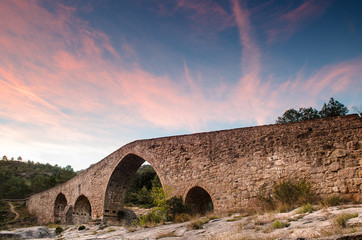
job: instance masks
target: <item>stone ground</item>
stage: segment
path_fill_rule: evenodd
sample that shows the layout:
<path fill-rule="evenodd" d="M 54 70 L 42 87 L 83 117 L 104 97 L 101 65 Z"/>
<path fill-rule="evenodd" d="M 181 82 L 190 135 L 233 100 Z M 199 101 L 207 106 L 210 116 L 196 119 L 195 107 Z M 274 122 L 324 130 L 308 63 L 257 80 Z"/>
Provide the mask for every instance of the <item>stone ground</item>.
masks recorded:
<path fill-rule="evenodd" d="M 191 240 L 197 239 L 218 240 L 264 239 L 362 239 L 362 204 L 357 205 L 348 205 L 325 208 L 318 209 L 311 213 L 297 214 L 298 209 L 285 213 L 267 213 L 262 215 L 244 216 L 237 214 L 226 217 L 214 219 L 203 225 L 201 229 L 194 230 L 190 229 L 190 222 L 175 224 L 168 224 L 151 228 L 128 228 L 119 226 L 86 225 L 85 230 L 78 230 L 78 226 L 61 226 L 66 230 L 59 235 L 47 236 L 49 237 L 44 239 L 77 239 L 81 240 L 102 239 L 112 240 L 117 239 L 137 240 L 146 239 L 151 240 L 155 239 L 172 240 L 180 239 Z M 353 214 L 358 216 L 348 220 L 343 228 L 336 221 L 339 216 L 347 213 Z M 279 228 L 272 227 L 276 220 L 287 225 L 283 227 Z M 54 234 L 54 229 L 50 229 L 51 234 Z M 2 235 L 4 231 L 0 233 L 0 240 Z M 24 232 L 25 228 L 20 230 Z"/>

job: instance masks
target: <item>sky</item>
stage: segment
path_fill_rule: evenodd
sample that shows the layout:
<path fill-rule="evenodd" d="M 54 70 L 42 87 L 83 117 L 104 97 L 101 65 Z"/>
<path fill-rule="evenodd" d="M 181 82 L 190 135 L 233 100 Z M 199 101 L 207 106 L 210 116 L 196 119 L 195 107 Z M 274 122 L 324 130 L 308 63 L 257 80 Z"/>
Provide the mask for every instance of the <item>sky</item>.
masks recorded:
<path fill-rule="evenodd" d="M 61 0 L 0 0 L 0 155 L 62 166 L 70 165 L 76 170 L 84 169 L 97 162 L 122 146 L 134 140 L 260 125 L 271 124 L 288 108 L 313 107 L 319 109 L 332 97 L 350 108 L 362 105 L 362 1 L 356 0 L 304 1 L 260 0 L 221 0 Z"/>

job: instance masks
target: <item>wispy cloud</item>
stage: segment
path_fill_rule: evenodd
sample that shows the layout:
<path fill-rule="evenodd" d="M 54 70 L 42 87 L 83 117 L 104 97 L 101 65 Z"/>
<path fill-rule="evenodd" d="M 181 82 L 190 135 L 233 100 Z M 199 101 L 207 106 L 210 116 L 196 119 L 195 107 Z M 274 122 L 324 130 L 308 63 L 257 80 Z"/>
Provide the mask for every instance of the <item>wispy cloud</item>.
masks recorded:
<path fill-rule="evenodd" d="M 177 0 L 177 9 L 186 11 L 190 12 L 189 17 L 193 22 L 192 27 L 200 34 L 211 34 L 223 31 L 228 28 L 234 26 L 234 22 L 231 15 L 222 7 L 214 1 L 208 0 L 204 1 L 204 0 L 193 1 L 187 0 Z"/>
<path fill-rule="evenodd" d="M 306 24 L 317 18 L 323 14 L 325 10 L 330 4 L 325 1 L 320 1 L 306 0 L 299 5 L 295 6 L 291 3 L 284 8 L 274 9 L 269 9 L 269 11 L 263 10 L 261 18 L 268 18 L 268 21 L 265 21 L 267 36 L 268 34 L 267 43 L 284 42 L 286 41 L 297 32 L 298 29 L 302 27 Z M 267 16 L 265 16 L 265 12 L 269 12 Z M 265 7 L 269 7 L 267 4 Z"/>

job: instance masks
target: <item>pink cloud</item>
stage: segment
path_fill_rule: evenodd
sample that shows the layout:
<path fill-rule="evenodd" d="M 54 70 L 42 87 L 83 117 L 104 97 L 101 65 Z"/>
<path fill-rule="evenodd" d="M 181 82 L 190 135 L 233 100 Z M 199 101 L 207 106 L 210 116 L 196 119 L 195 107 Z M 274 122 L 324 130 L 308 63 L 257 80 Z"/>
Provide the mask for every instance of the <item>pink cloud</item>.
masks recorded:
<path fill-rule="evenodd" d="M 307 22 L 318 17 L 323 14 L 324 10 L 328 7 L 328 3 L 319 1 L 318 2 L 314 1 L 305 1 L 296 8 L 293 9 L 274 16 L 274 19 L 270 21 L 271 24 L 267 30 L 268 38 L 267 42 L 272 43 L 278 41 L 284 41 L 290 38 L 296 31 L 300 27 Z"/>

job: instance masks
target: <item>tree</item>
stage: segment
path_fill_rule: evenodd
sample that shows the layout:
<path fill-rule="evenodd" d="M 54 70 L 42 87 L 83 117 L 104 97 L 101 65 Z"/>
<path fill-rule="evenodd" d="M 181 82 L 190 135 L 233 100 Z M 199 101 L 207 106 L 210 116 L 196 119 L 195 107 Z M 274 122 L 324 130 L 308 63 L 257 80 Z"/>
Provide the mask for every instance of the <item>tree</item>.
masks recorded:
<path fill-rule="evenodd" d="M 276 120 L 276 123 L 282 124 L 285 123 L 299 122 L 309 120 L 315 119 L 319 119 L 321 117 L 320 116 L 317 110 L 311 107 L 307 108 L 299 108 L 299 110 L 298 111 L 293 108 L 286 111 L 285 111 L 283 115 Z"/>
<path fill-rule="evenodd" d="M 318 113 L 320 114 L 322 118 L 328 117 L 343 116 L 347 114 L 348 112 L 347 106 L 346 108 L 345 105 L 339 102 L 332 97 L 329 101 L 328 104 L 324 103 L 324 104 L 321 111 Z"/>
<path fill-rule="evenodd" d="M 321 111 L 316 110 L 316 109 L 311 107 L 307 108 L 299 108 L 299 110 L 298 111 L 293 108 L 286 111 L 284 113 L 281 117 L 279 116 L 276 121 L 276 123 L 280 124 L 305 121 L 316 119 L 328 117 L 341 116 L 345 115 L 348 113 L 348 109 L 344 105 L 333 98 L 331 98 L 328 103 L 327 105 L 325 102 L 321 110 Z"/>
<path fill-rule="evenodd" d="M 276 120 L 276 123 L 280 124 L 285 123 L 299 122 L 300 116 L 299 112 L 293 108 L 284 112 L 284 114 Z"/>
<path fill-rule="evenodd" d="M 320 114 L 319 113 L 315 108 L 310 107 L 308 108 L 300 108 L 299 111 L 300 116 L 301 114 L 300 121 L 303 121 L 317 119 L 321 118 Z"/>

